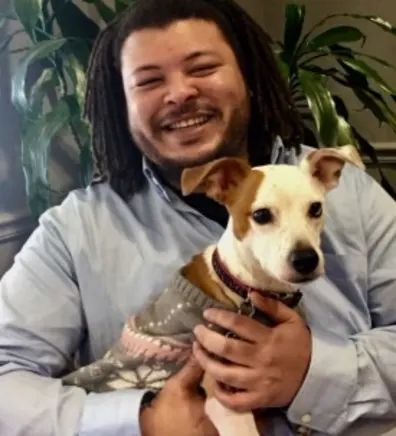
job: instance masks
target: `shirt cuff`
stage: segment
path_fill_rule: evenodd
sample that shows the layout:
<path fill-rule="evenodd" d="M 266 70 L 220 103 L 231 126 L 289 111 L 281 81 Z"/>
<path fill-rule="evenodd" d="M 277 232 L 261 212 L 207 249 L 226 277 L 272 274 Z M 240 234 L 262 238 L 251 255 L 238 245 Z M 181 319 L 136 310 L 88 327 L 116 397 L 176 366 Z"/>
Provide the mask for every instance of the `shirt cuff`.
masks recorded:
<path fill-rule="evenodd" d="M 78 436 L 141 436 L 140 430 L 139 419 L 141 403 L 144 396 L 149 391 L 137 389 L 122 389 L 122 390 L 100 393 L 91 393 L 87 395 L 86 401 L 79 428 Z"/>
<path fill-rule="evenodd" d="M 305 379 L 300 389 L 289 408 L 287 414 L 288 419 L 295 424 L 325 433 L 338 434 L 344 429 L 347 423 L 346 417 L 348 410 L 348 405 L 353 395 L 357 385 L 357 358 L 355 346 L 352 341 L 325 341 L 312 332 L 312 353 L 310 365 Z"/>

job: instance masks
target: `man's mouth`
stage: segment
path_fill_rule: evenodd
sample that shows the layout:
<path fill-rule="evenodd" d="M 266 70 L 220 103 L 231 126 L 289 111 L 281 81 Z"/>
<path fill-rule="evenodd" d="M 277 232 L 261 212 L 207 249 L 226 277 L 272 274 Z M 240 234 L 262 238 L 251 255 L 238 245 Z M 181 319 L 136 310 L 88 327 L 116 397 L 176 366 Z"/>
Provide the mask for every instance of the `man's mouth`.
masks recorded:
<path fill-rule="evenodd" d="M 198 127 L 203 125 L 210 121 L 214 116 L 215 115 L 199 115 L 201 116 L 197 116 L 184 119 L 180 121 L 170 123 L 165 125 L 164 128 L 165 129 L 169 131 L 173 131 L 178 130 L 194 127 Z"/>

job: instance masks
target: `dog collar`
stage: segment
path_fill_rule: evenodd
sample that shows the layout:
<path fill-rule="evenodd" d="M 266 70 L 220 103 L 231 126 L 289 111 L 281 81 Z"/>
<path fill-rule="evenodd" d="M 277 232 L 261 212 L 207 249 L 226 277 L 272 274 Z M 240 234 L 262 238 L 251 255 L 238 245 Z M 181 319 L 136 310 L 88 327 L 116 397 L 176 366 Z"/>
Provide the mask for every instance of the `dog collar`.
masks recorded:
<path fill-rule="evenodd" d="M 212 260 L 212 265 L 219 279 L 229 288 L 235 292 L 244 299 L 246 300 L 251 292 L 257 292 L 265 297 L 274 299 L 280 301 L 289 307 L 292 308 L 296 307 L 302 298 L 302 293 L 299 291 L 285 292 L 271 291 L 259 288 L 252 287 L 245 284 L 236 277 L 231 274 L 220 258 L 217 248 L 213 251 Z"/>

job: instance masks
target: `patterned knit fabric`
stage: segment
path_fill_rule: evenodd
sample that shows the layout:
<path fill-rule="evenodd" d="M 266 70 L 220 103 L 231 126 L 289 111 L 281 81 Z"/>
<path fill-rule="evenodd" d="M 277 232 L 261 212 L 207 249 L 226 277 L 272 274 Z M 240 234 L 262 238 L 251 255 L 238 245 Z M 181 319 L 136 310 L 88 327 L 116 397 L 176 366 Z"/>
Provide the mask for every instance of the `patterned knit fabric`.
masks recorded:
<path fill-rule="evenodd" d="M 83 388 L 87 391 L 102 392 L 126 388 L 146 388 L 156 391 L 160 390 L 167 379 L 179 370 L 191 353 L 192 343 L 194 339 L 193 328 L 198 324 L 202 323 L 207 324 L 202 315 L 206 308 L 213 307 L 226 308 L 224 305 L 212 299 L 185 279 L 179 272 L 163 293 L 153 299 L 142 312 L 130 317 L 124 326 L 119 339 L 105 355 L 102 359 L 80 368 L 62 378 L 64 385 L 76 385 Z"/>

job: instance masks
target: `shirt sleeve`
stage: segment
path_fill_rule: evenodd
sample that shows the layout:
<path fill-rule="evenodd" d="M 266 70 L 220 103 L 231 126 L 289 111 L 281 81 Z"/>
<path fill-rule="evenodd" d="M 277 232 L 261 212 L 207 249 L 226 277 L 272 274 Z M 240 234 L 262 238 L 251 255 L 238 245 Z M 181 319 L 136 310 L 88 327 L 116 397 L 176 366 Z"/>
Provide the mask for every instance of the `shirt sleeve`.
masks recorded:
<path fill-rule="evenodd" d="M 316 335 L 312 336 L 312 358 L 306 378 L 299 392 L 288 410 L 288 418 L 293 422 L 327 434 L 340 434 L 352 424 L 365 419 L 377 420 L 384 419 L 396 419 L 396 236 L 396 203 L 382 188 L 376 181 L 363 171 L 357 171 L 357 201 L 359 208 L 355 217 L 356 225 L 362 225 L 366 240 L 368 280 L 367 285 L 367 302 L 371 317 L 372 325 L 371 329 L 338 341 L 329 343 L 326 339 Z M 355 189 L 351 183 L 350 189 Z"/>
<path fill-rule="evenodd" d="M 65 204 L 44 213 L 38 226 L 16 257 L 14 264 L 1 280 L 0 287 L 0 433 L 9 436 L 25 435 L 34 436 L 132 436 L 139 435 L 139 413 L 141 400 L 146 390 L 129 390 L 99 394 L 88 394 L 81 388 L 62 385 L 59 377 L 71 362 L 73 354 L 80 344 L 85 327 L 78 288 L 65 235 L 68 222 L 76 221 Z"/>

